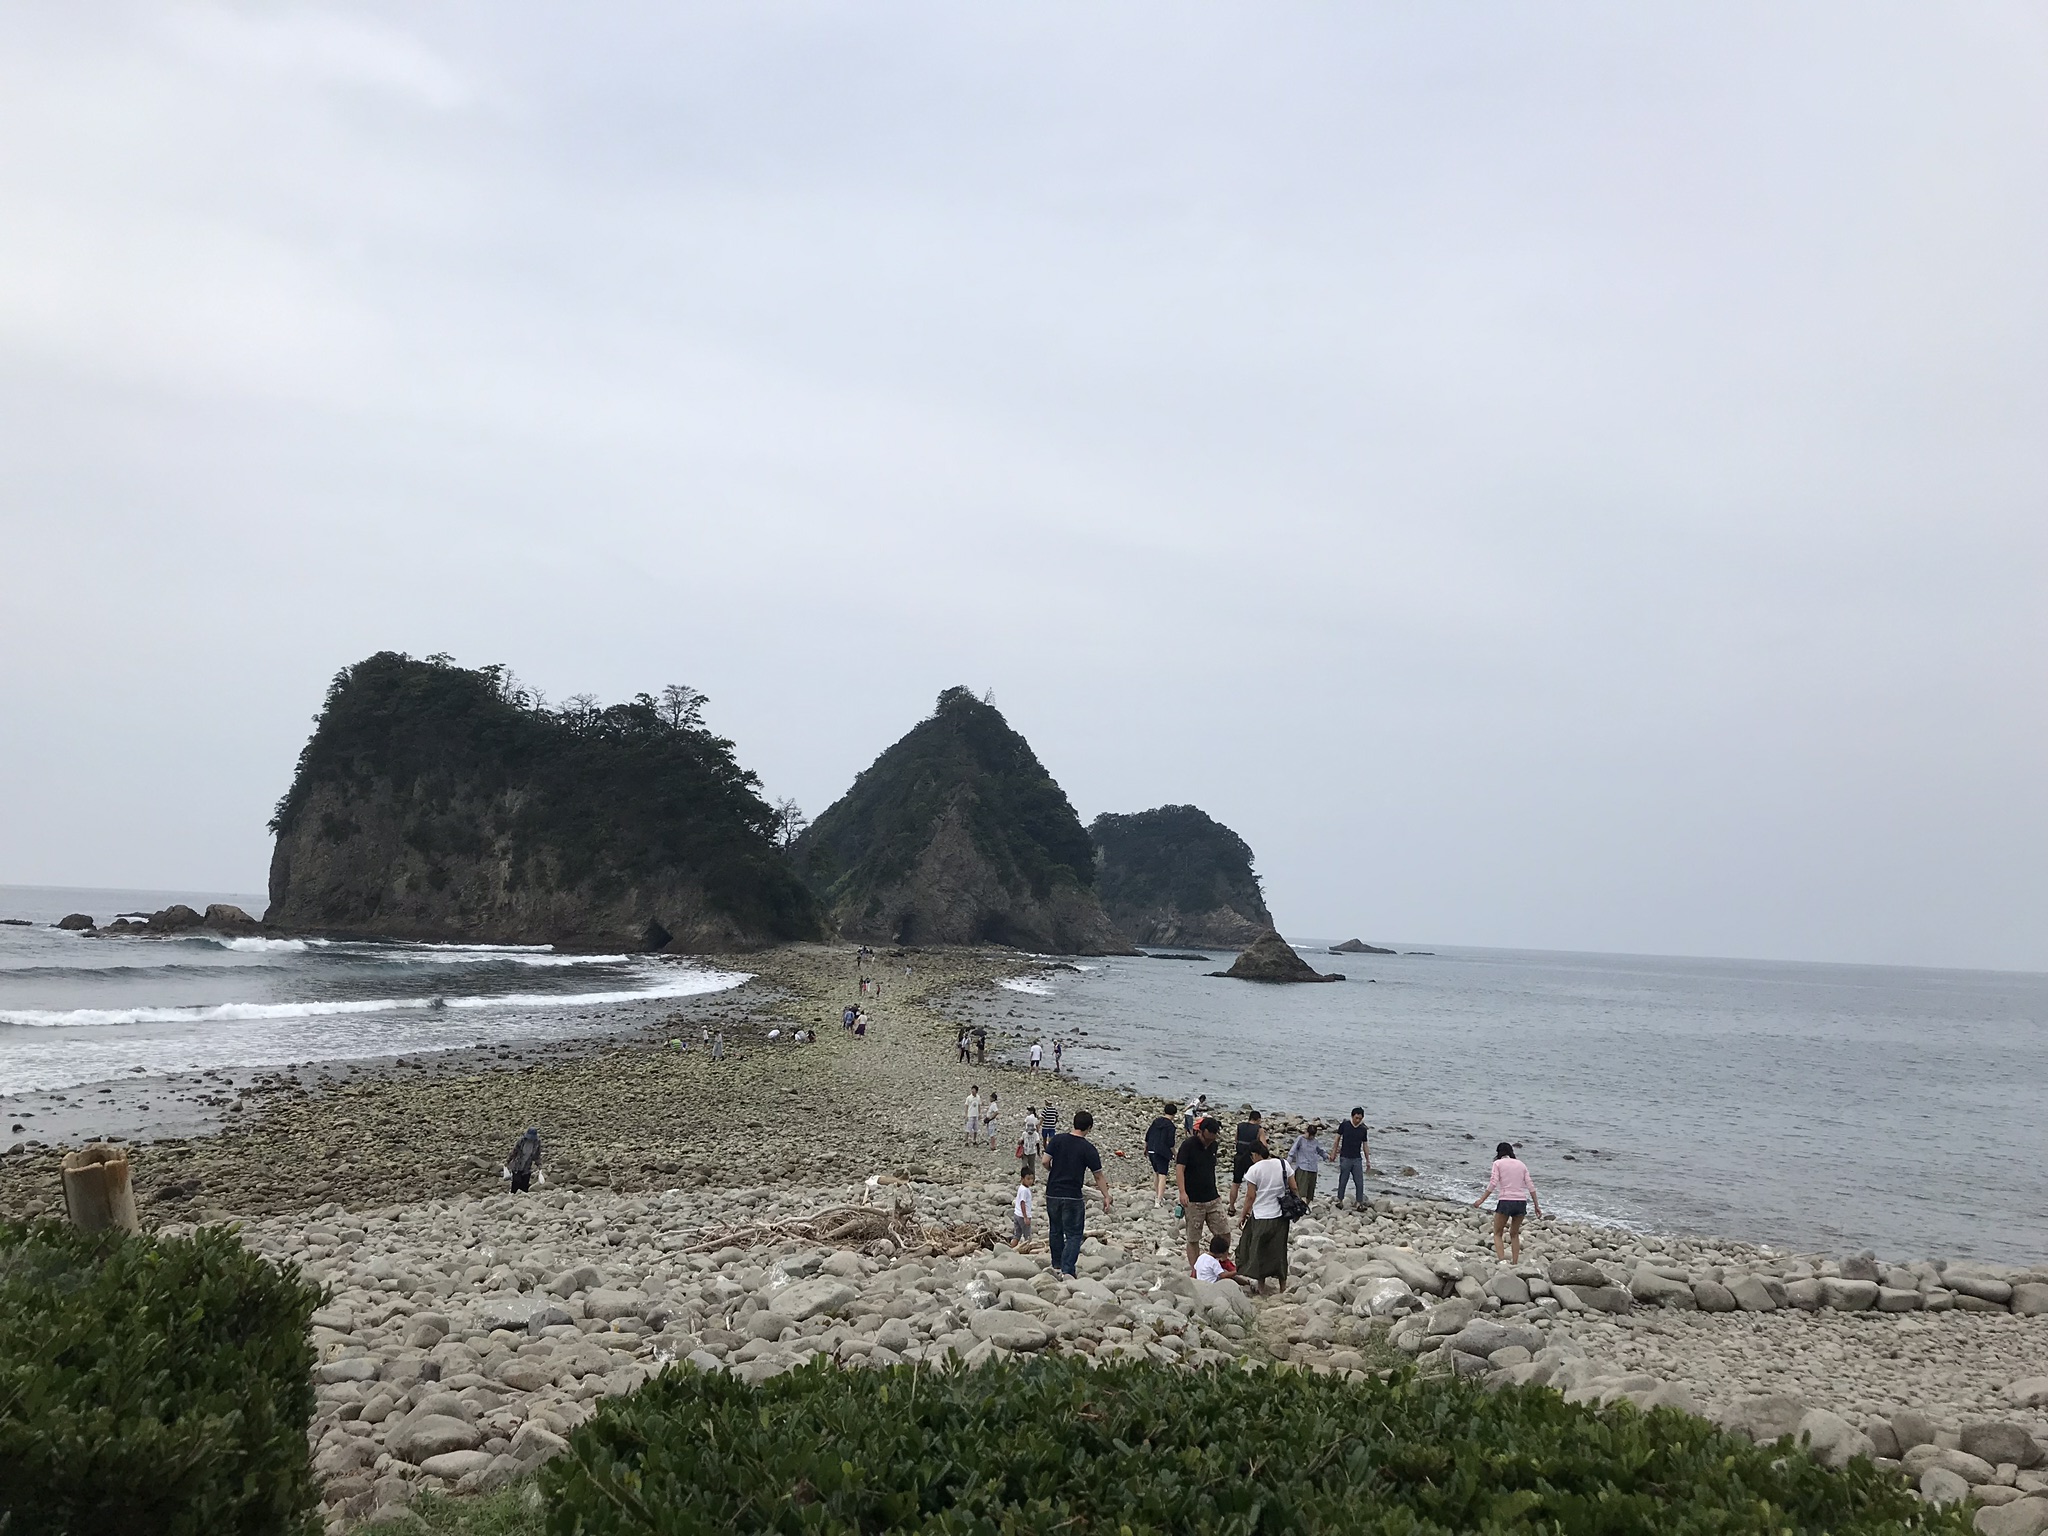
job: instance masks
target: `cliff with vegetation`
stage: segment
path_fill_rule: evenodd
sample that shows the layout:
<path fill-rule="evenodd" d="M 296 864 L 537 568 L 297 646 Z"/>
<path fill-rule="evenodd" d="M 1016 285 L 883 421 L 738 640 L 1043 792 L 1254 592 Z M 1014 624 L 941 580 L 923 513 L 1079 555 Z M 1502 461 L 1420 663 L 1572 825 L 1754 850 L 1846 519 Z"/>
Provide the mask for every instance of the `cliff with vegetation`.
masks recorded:
<path fill-rule="evenodd" d="M 271 824 L 276 835 L 266 923 L 289 930 L 426 940 L 552 944 L 580 948 L 698 951 L 817 936 L 817 905 L 777 845 L 783 818 L 758 794 L 758 780 L 701 721 L 702 696 L 679 686 L 606 708 L 584 699 L 553 710 L 516 688 L 503 668 L 464 669 L 442 656 L 422 661 L 386 651 L 339 673 Z"/>
<path fill-rule="evenodd" d="M 1104 909 L 1118 928 L 1140 945 L 1244 947 L 1274 927 L 1253 864 L 1253 850 L 1234 832 L 1192 805 L 1170 805 L 1133 814 L 1098 816 L 1089 828 L 1097 853 L 1098 889 Z"/>
<path fill-rule="evenodd" d="M 828 924 L 845 937 L 876 943 L 933 945 L 990 942 L 1053 953 L 1113 953 L 1130 948 L 1105 915 L 1095 893 L 1094 848 L 1064 792 L 999 712 L 961 687 L 940 694 L 934 713 L 889 748 L 797 839 L 794 856 L 826 908 Z"/>

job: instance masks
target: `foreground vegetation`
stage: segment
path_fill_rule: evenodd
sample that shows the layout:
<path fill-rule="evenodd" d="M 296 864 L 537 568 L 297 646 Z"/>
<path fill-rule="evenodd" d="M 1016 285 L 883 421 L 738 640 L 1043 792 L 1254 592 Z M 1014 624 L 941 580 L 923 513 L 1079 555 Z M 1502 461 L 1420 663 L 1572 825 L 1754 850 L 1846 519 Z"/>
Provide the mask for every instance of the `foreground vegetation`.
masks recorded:
<path fill-rule="evenodd" d="M 1360 1384 L 1301 1372 L 1169 1369 L 1147 1364 L 1094 1368 L 1079 1359 L 1044 1359 L 949 1373 L 840 1371 L 820 1363 L 752 1388 L 725 1376 L 671 1371 L 634 1396 L 609 1405 L 540 1476 L 545 1530 L 556 1536 L 686 1536 L 717 1531 L 812 1533 L 886 1532 L 1337 1533 L 1713 1533 L 1718 1536 L 1968 1530 L 1960 1512 L 1936 1513 L 1867 1461 L 1833 1472 L 1801 1453 L 1752 1446 L 1688 1415 L 1571 1406 L 1541 1387 L 1490 1393 L 1469 1383 L 1404 1374 Z"/>
<path fill-rule="evenodd" d="M 74 1232 L 59 1223 L 0 1225 L 0 1529 L 8 1536 L 73 1532 L 121 1533 L 125 1536 L 266 1536 L 317 1529 L 317 1499 L 305 1435 L 315 1404 L 308 1320 L 322 1293 L 245 1250 L 229 1230 L 206 1230 L 187 1240 Z"/>

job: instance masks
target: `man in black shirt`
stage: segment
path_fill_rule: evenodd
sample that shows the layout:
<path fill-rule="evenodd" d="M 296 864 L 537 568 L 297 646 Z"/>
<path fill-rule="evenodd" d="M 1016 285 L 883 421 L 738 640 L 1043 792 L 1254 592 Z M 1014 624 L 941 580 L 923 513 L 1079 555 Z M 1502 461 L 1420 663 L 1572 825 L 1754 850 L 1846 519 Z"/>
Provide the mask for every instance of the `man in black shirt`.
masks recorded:
<path fill-rule="evenodd" d="M 1045 1190 L 1052 1264 L 1054 1268 L 1074 1276 L 1085 1232 L 1084 1178 L 1091 1172 L 1102 1199 L 1105 1214 L 1111 1209 L 1111 1197 L 1099 1153 L 1085 1133 L 1093 1128 L 1093 1115 L 1085 1109 L 1074 1112 L 1072 1131 L 1054 1136 L 1047 1145 L 1048 1176 Z"/>
<path fill-rule="evenodd" d="M 1270 1155 L 1260 1112 L 1247 1109 L 1246 1118 L 1236 1126 L 1232 1168 L 1233 1194 L 1231 1198 L 1233 1207 L 1236 1199 L 1236 1185 L 1242 1182 L 1247 1171 L 1257 1162 Z"/>
<path fill-rule="evenodd" d="M 1217 1152 L 1220 1126 L 1212 1116 L 1198 1121 L 1193 1135 L 1183 1142 L 1175 1159 L 1178 1191 L 1185 1212 L 1187 1259 L 1190 1272 L 1211 1234 L 1230 1240 L 1229 1224 L 1222 1211 L 1216 1176 Z"/>
<path fill-rule="evenodd" d="M 1370 1172 L 1369 1153 L 1369 1130 L 1363 1121 L 1363 1107 L 1354 1107 L 1347 1121 L 1338 1123 L 1336 1137 L 1339 1172 L 1336 1209 L 1341 1209 L 1347 1181 L 1356 1181 L 1355 1209 L 1364 1209 L 1367 1203 L 1363 1183 L 1365 1173 Z"/>
<path fill-rule="evenodd" d="M 1162 1205 L 1168 1173 L 1173 1161 L 1175 1146 L 1175 1127 L 1173 1118 L 1177 1111 L 1177 1105 L 1168 1101 L 1163 1107 L 1163 1112 L 1149 1124 L 1145 1139 L 1147 1156 L 1155 1175 L 1155 1209 Z"/>

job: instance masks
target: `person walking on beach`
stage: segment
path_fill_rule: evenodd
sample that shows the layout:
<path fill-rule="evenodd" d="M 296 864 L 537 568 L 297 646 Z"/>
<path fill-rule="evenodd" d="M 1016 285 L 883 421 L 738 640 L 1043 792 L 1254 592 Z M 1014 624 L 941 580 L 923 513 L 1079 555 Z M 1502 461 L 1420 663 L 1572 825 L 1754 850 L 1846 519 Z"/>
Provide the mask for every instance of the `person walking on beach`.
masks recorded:
<path fill-rule="evenodd" d="M 535 1177 L 539 1172 L 542 1155 L 540 1133 L 536 1127 L 528 1127 L 511 1152 L 503 1172 L 510 1182 L 510 1189 L 516 1193 L 529 1191 Z M 540 1181 L 545 1182 L 543 1174 Z"/>
<path fill-rule="evenodd" d="M 1520 1263 L 1520 1234 L 1525 1214 L 1531 1211 L 1540 1219 L 1542 1213 L 1530 1172 L 1518 1157 L 1512 1144 L 1504 1141 L 1498 1144 L 1487 1187 L 1473 1204 L 1476 1209 L 1491 1195 L 1496 1197 L 1493 1221 L 1493 1245 L 1497 1261 L 1503 1260 L 1503 1233 L 1507 1231 L 1512 1246 L 1511 1263 Z"/>
<path fill-rule="evenodd" d="M 720 1030 L 716 1035 L 713 1044 L 713 1059 L 723 1061 L 725 1054 L 726 1044 L 724 1032 Z"/>
<path fill-rule="evenodd" d="M 1031 1236 L 1032 1190 L 1035 1178 L 1032 1166 L 1028 1162 L 1019 1172 L 1019 1181 L 1013 1201 L 1013 1249 L 1020 1249 Z"/>
<path fill-rule="evenodd" d="M 1017 1154 L 1023 1168 L 1027 1170 L 1034 1168 L 1043 1146 L 1037 1106 L 1027 1106 L 1017 1149 Z"/>
<path fill-rule="evenodd" d="M 1248 1169 L 1231 1201 L 1230 1214 L 1235 1217 L 1238 1193 L 1246 1193 L 1246 1214 L 1240 1229 L 1237 1252 L 1238 1277 L 1251 1285 L 1257 1294 L 1264 1294 L 1266 1279 L 1277 1279 L 1279 1292 L 1285 1292 L 1288 1269 L 1289 1224 L 1280 1204 L 1282 1193 L 1293 1189 L 1293 1182 L 1281 1160 L 1261 1144 L 1261 1157 Z"/>
<path fill-rule="evenodd" d="M 1236 1125 L 1232 1166 L 1232 1185 L 1231 1207 L 1234 1211 L 1237 1199 L 1237 1186 L 1242 1182 L 1250 1168 L 1263 1158 L 1272 1155 L 1267 1143 L 1260 1113 L 1246 1106 L 1245 1118 Z"/>
<path fill-rule="evenodd" d="M 1319 1171 L 1326 1154 L 1319 1140 L 1323 1128 L 1319 1122 L 1312 1122 L 1304 1133 L 1296 1137 L 1289 1150 L 1288 1159 L 1294 1167 L 1296 1191 L 1303 1201 L 1312 1203 Z"/>
<path fill-rule="evenodd" d="M 1175 1152 L 1175 1133 L 1174 1118 L 1178 1106 L 1172 1102 L 1166 1102 L 1160 1115 L 1154 1118 L 1148 1127 L 1145 1139 L 1147 1157 L 1155 1176 L 1155 1209 L 1163 1205 L 1164 1195 Z"/>
<path fill-rule="evenodd" d="M 985 1062 L 985 1056 L 988 1033 L 986 1027 L 978 1026 L 974 1031 L 975 1059 L 977 1064 Z"/>
<path fill-rule="evenodd" d="M 1042 1042 L 1035 1039 L 1030 1048 L 1030 1062 L 1031 1068 L 1034 1072 L 1040 1069 L 1043 1047 Z"/>
<path fill-rule="evenodd" d="M 1365 1173 L 1370 1171 L 1369 1156 L 1369 1130 L 1364 1121 L 1363 1107 L 1353 1107 L 1348 1120 L 1339 1124 L 1336 1131 L 1336 1144 L 1339 1178 L 1335 1209 L 1341 1210 L 1346 1184 L 1355 1182 L 1355 1209 L 1364 1210 L 1367 1204 L 1363 1181 Z"/>
<path fill-rule="evenodd" d="M 856 1014 L 854 1026 L 854 1033 L 857 1038 L 864 1038 L 867 1032 L 868 1022 L 868 1016 L 864 1010 L 859 1010 Z"/>
<path fill-rule="evenodd" d="M 993 1087 L 983 1110 L 982 1127 L 987 1137 L 989 1149 L 992 1151 L 996 1149 L 998 1139 L 999 1101 L 999 1094 Z"/>
<path fill-rule="evenodd" d="M 1060 1075 L 1064 1044 L 1063 1040 L 1059 1037 L 1055 1037 L 1053 1043 L 1053 1070 L 1056 1077 Z"/>
<path fill-rule="evenodd" d="M 1054 1105 L 1049 1101 L 1041 1108 L 1039 1121 L 1041 1142 L 1048 1146 L 1057 1132 L 1058 1113 Z"/>
<path fill-rule="evenodd" d="M 965 1130 L 966 1140 L 970 1145 L 979 1144 L 981 1103 L 977 1084 L 971 1086 L 970 1092 L 965 1101 Z"/>
<path fill-rule="evenodd" d="M 969 1035 L 966 1029 L 962 1028 L 956 1041 L 959 1062 L 964 1063 L 969 1062 Z"/>
<path fill-rule="evenodd" d="M 1084 1109 L 1075 1112 L 1072 1131 L 1054 1136 L 1047 1146 L 1048 1179 L 1046 1185 L 1046 1203 L 1053 1267 L 1073 1277 L 1085 1234 L 1085 1177 L 1091 1173 L 1101 1197 L 1105 1214 L 1112 1208 L 1112 1198 L 1098 1151 L 1085 1134 L 1094 1126 L 1092 1114 Z"/>
<path fill-rule="evenodd" d="M 1209 1112 L 1205 1094 L 1198 1094 L 1189 1104 L 1183 1115 L 1183 1135 L 1192 1135 L 1196 1126 Z"/>
<path fill-rule="evenodd" d="M 1228 1244 L 1231 1229 L 1222 1212 L 1216 1170 L 1220 1124 L 1211 1116 L 1197 1121 L 1193 1134 L 1182 1143 L 1175 1160 L 1177 1187 L 1186 1225 L 1186 1258 L 1192 1272 L 1205 1239 L 1219 1239 Z"/>

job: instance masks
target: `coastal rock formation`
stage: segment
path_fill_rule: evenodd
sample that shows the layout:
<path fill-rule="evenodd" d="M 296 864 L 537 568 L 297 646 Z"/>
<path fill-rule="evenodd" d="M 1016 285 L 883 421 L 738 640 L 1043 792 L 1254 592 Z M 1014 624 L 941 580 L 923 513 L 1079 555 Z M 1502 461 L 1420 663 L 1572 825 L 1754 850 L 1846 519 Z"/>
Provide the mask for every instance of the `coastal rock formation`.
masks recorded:
<path fill-rule="evenodd" d="M 55 926 L 60 929 L 68 931 L 84 931 L 94 929 L 96 925 L 92 917 L 82 913 L 73 913 L 62 918 Z"/>
<path fill-rule="evenodd" d="M 1336 954 L 1369 954 L 1390 955 L 1395 954 L 1396 950 L 1370 945 L 1356 938 L 1331 946 L 1329 953 Z"/>
<path fill-rule="evenodd" d="M 757 793 L 758 781 L 700 721 L 701 695 L 679 688 L 606 708 L 584 703 L 553 711 L 530 701 L 501 668 L 463 669 L 442 657 L 421 661 L 387 651 L 340 673 L 276 816 L 267 926 L 298 930 L 422 940 L 558 944 L 566 947 L 698 951 L 816 935 L 816 905 L 775 844 L 780 819 Z"/>
<path fill-rule="evenodd" d="M 1123 933 L 1140 945 L 1243 947 L 1274 926 L 1253 867 L 1253 851 L 1237 834 L 1192 805 L 1168 805 L 1135 814 L 1100 814 L 1088 828 L 1095 845 L 1099 890 L 1104 910 Z"/>
<path fill-rule="evenodd" d="M 1275 930 L 1269 930 L 1247 947 L 1228 970 L 1211 974 L 1216 976 L 1266 982 L 1332 982 L 1345 980 L 1344 976 L 1336 973 L 1316 973 Z"/>
<path fill-rule="evenodd" d="M 237 905 L 226 903 L 214 903 L 207 907 L 199 926 L 206 931 L 228 934 L 253 934 L 260 931 L 262 925 Z"/>
<path fill-rule="evenodd" d="M 960 944 L 991 942 L 1055 953 L 1101 954 L 1130 950 L 1098 903 L 1093 847 L 1064 792 L 995 707 L 957 686 L 940 694 L 934 713 L 883 753 L 796 841 L 794 857 L 828 912 L 829 924 L 847 938 L 879 943 Z"/>

